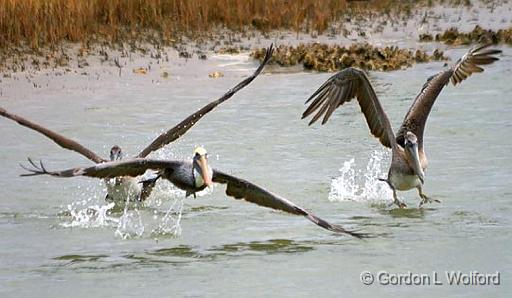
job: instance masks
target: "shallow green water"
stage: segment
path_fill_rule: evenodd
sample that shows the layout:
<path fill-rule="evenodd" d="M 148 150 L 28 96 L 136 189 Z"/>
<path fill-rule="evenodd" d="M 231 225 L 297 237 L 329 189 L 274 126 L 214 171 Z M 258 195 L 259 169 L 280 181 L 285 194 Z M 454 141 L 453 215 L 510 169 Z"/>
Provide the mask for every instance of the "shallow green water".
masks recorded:
<path fill-rule="evenodd" d="M 256 81 L 202 120 L 182 139 L 153 156 L 164 158 L 189 158 L 195 145 L 203 145 L 208 149 L 213 166 L 254 182 L 284 196 L 324 218 L 347 227 L 375 234 L 376 238 L 363 241 L 328 233 L 305 220 L 225 197 L 223 186 L 216 187 L 212 193 L 184 201 L 180 235 L 176 237 L 155 232 L 159 227 L 172 228 L 163 219 L 170 205 L 184 194 L 163 183 L 147 207 L 124 218 L 129 225 L 121 234 L 132 236 L 124 241 L 117 232 L 120 213 L 97 217 L 98 212 L 86 209 L 106 209 L 102 182 L 83 178 L 57 179 L 50 177 L 21 178 L 19 164 L 28 156 L 43 159 L 52 169 L 91 164 L 73 152 L 64 151 L 43 137 L 4 119 L 0 119 L 0 248 L 0 293 L 3 297 L 178 296 L 191 297 L 214 296 L 375 296 L 379 295 L 410 296 L 454 295 L 459 296 L 504 296 L 511 291 L 512 200 L 512 116 L 512 55 L 511 48 L 505 48 L 502 61 L 487 68 L 484 74 L 475 75 L 456 88 L 450 86 L 443 91 L 429 119 L 425 140 L 429 164 L 424 192 L 444 202 L 417 209 L 419 199 L 414 191 L 400 194 L 411 208 L 399 211 L 385 206 L 392 200 L 389 191 L 374 179 L 386 173 L 389 162 L 387 153 L 369 133 L 358 106 L 353 103 L 338 110 L 327 125 L 310 127 L 300 119 L 304 101 L 330 74 L 306 73 L 262 75 Z M 186 73 L 179 78 L 153 84 L 150 80 L 130 77 L 109 82 L 93 82 L 85 89 L 60 89 L 34 90 L 34 96 L 20 100 L 1 97 L 2 106 L 83 142 L 88 147 L 105 155 L 113 143 L 122 146 L 127 153 L 135 154 L 156 136 L 232 86 L 256 65 L 242 59 L 224 67 L 225 77 L 218 80 Z M 399 125 L 412 100 L 428 77 L 441 69 L 443 63 L 430 63 L 391 73 L 370 73 L 371 79 L 395 128 Z M 360 280 L 361 271 L 430 274 L 437 271 L 445 286 L 364 286 Z M 447 286 L 443 274 L 447 270 L 501 274 L 501 286 Z M 454 58 L 464 53 L 465 48 L 447 52 Z"/>

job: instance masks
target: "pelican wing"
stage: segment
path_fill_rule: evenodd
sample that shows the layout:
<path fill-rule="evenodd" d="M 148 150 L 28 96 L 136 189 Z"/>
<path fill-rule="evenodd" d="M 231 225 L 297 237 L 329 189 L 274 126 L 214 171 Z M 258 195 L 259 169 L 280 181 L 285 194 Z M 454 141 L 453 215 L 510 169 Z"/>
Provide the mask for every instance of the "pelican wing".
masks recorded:
<path fill-rule="evenodd" d="M 336 108 L 356 97 L 372 134 L 379 139 L 382 145 L 391 148 L 395 143 L 395 139 L 391 125 L 387 116 L 375 93 L 371 84 L 363 71 L 355 68 L 347 68 L 330 77 L 317 91 L 315 91 L 305 103 L 312 101 L 301 117 L 305 118 L 316 112 L 309 124 L 310 125 L 317 121 L 323 115 L 322 124 L 325 124 Z"/>
<path fill-rule="evenodd" d="M 179 161 L 165 161 L 140 158 L 119 161 L 107 162 L 88 167 L 80 167 L 59 171 L 48 171 L 41 161 L 38 165 L 30 159 L 31 168 L 22 165 L 20 166 L 31 173 L 22 174 L 21 176 L 49 175 L 57 177 L 65 177 L 84 176 L 96 178 L 112 178 L 122 176 L 128 176 L 135 177 L 144 174 L 145 171 L 149 169 L 156 170 L 171 170 L 183 163 Z"/>
<path fill-rule="evenodd" d="M 266 207 L 305 217 L 317 225 L 325 229 L 338 233 L 345 233 L 360 238 L 366 237 L 365 235 L 357 232 L 349 231 L 338 225 L 334 225 L 320 218 L 300 207 L 288 200 L 270 192 L 248 181 L 214 170 L 213 173 L 213 182 L 227 184 L 226 194 L 237 199 L 244 199 L 249 202 Z"/>
<path fill-rule="evenodd" d="M 95 153 L 76 142 L 59 134 L 39 125 L 28 120 L 18 115 L 10 113 L 4 109 L 0 107 L 0 115 L 15 121 L 21 125 L 27 127 L 36 131 L 44 135 L 52 140 L 56 143 L 63 148 L 77 152 L 96 163 L 100 163 L 105 161 L 107 161 Z"/>
<path fill-rule="evenodd" d="M 273 46 L 271 45 L 267 50 L 264 59 L 254 73 L 231 89 L 220 98 L 208 104 L 193 114 L 188 117 L 177 125 L 159 136 L 147 147 L 143 151 L 139 153 L 137 157 L 145 157 L 152 152 L 157 150 L 174 141 L 183 135 L 198 121 L 205 115 L 219 105 L 230 98 L 236 93 L 252 82 L 261 72 L 266 64 L 272 56 Z"/>
<path fill-rule="evenodd" d="M 500 59 L 494 56 L 502 52 L 500 50 L 492 49 L 486 49 L 492 44 L 485 44 L 472 48 L 449 69 L 441 72 L 429 78 L 420 91 L 409 110 L 397 134 L 396 139 L 398 143 L 403 145 L 404 136 L 407 131 L 411 131 L 418 137 L 418 141 L 420 145 L 422 144 L 425 125 L 429 114 L 434 103 L 442 89 L 451 81 L 455 86 L 474 73 L 484 72 L 481 65 L 488 65 Z"/>

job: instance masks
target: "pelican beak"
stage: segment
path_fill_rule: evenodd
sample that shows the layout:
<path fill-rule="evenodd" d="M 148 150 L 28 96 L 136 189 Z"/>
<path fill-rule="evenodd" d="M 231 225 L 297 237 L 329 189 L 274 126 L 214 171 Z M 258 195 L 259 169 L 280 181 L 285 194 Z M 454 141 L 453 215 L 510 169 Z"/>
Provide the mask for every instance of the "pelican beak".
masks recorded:
<path fill-rule="evenodd" d="M 424 183 L 424 174 L 423 170 L 421 166 L 418 149 L 418 145 L 415 142 L 412 146 L 408 147 L 406 147 L 409 154 L 412 159 L 411 162 L 411 166 L 413 167 L 414 171 L 420 180 L 423 185 Z"/>
<path fill-rule="evenodd" d="M 209 174 L 207 160 L 205 156 L 203 154 L 198 160 L 198 164 L 200 168 L 201 176 L 207 187 L 211 188 L 213 185 L 211 178 Z"/>

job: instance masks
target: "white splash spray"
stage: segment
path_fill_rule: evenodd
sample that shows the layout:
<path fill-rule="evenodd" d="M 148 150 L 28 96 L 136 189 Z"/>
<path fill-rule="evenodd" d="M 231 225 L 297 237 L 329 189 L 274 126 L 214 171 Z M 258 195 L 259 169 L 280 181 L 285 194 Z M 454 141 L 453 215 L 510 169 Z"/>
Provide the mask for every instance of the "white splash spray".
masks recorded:
<path fill-rule="evenodd" d="M 169 208 L 166 213 L 162 218 L 160 223 L 157 228 L 153 229 L 154 230 L 150 233 L 154 236 L 170 235 L 176 237 L 180 236 L 182 231 L 180 224 L 182 213 L 184 197 L 176 198 Z"/>
<path fill-rule="evenodd" d="M 114 207 L 114 202 L 106 205 L 92 205 L 85 208 L 81 209 L 76 208 L 73 204 L 68 205 L 68 210 L 71 216 L 71 221 L 61 223 L 61 226 L 66 227 L 99 228 L 97 227 L 111 226 L 117 223 L 117 219 L 108 215 L 109 211 Z"/>
<path fill-rule="evenodd" d="M 70 220 L 60 224 L 64 227 L 97 228 L 104 227 L 115 228 L 114 235 L 122 239 L 130 239 L 143 237 L 146 230 L 151 231 L 151 237 L 170 236 L 177 237 L 181 235 L 182 229 L 180 225 L 185 197 L 185 192 L 179 189 L 164 179 L 160 179 L 153 190 L 149 199 L 142 203 L 133 200 L 135 196 L 128 195 L 126 201 L 106 203 L 104 197 L 106 190 L 104 183 L 96 181 L 85 187 L 79 187 L 76 194 L 80 199 L 68 205 L 64 214 L 69 215 Z M 163 149 L 153 154 L 160 159 L 187 159 L 177 157 L 173 151 Z M 142 181 L 154 177 L 156 172 L 148 171 L 138 179 Z M 199 197 L 212 193 L 208 188 L 195 194 Z M 153 216 L 144 216 L 147 212 L 152 212 Z"/>
<path fill-rule="evenodd" d="M 387 177 L 387 172 L 383 170 L 383 165 L 387 166 L 389 153 L 385 151 L 374 151 L 370 159 L 367 164 L 365 169 L 358 168 L 354 158 L 345 162 L 340 171 L 341 175 L 331 181 L 331 188 L 329 196 L 329 200 L 334 201 L 341 201 L 350 200 L 362 202 L 383 203 L 389 203 L 392 199 L 392 192 L 386 183 L 378 180 L 378 178 L 383 178 Z"/>
<path fill-rule="evenodd" d="M 89 195 L 97 193 L 97 189 L 96 185 L 89 185 L 83 189 L 79 186 L 80 193 L 83 198 L 72 203 L 66 206 L 65 214 L 69 214 L 71 220 L 61 223 L 60 225 L 67 228 L 69 227 L 94 228 L 116 226 L 118 219 L 109 215 L 114 207 L 115 203 L 104 204 L 98 203 L 98 195 Z"/>
<path fill-rule="evenodd" d="M 128 195 L 126 199 L 124 208 L 123 213 L 119 220 L 117 228 L 115 232 L 115 235 L 123 239 L 128 239 L 137 237 L 141 237 L 144 231 L 144 225 L 143 225 L 140 213 L 137 207 L 133 208 L 133 210 L 129 210 L 130 204 L 130 195 Z"/>

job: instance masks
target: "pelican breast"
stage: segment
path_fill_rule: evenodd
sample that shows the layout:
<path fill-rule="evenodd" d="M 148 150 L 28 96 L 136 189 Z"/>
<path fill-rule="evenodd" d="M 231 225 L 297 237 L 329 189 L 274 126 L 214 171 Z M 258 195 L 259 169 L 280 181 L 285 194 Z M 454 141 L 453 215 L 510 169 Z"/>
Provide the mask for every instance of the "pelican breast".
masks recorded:
<path fill-rule="evenodd" d="M 397 171 L 396 172 L 392 171 L 389 180 L 395 189 L 403 191 L 415 188 L 421 185 L 421 181 L 417 175 L 404 174 L 403 172 Z"/>

